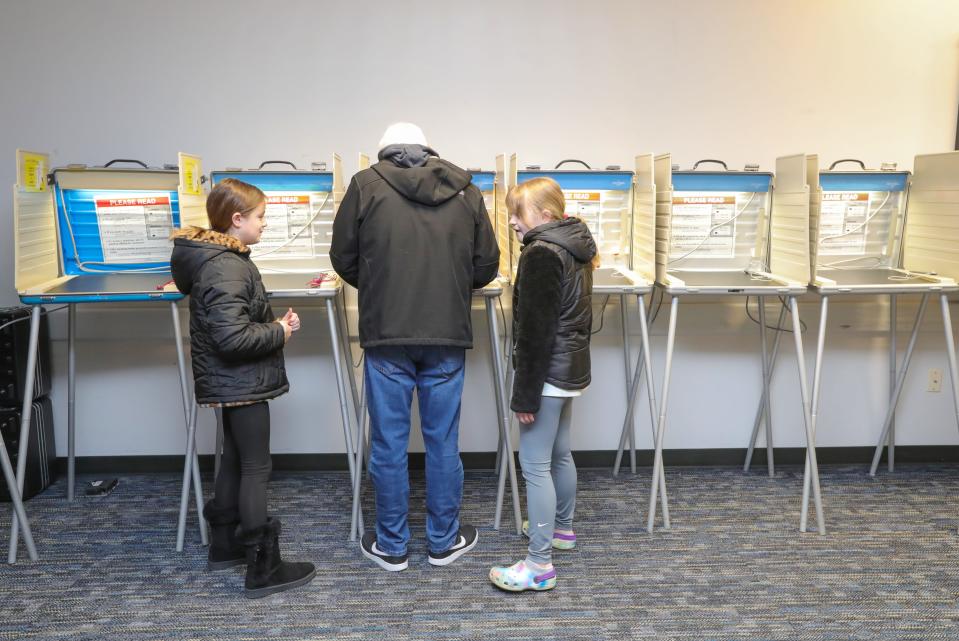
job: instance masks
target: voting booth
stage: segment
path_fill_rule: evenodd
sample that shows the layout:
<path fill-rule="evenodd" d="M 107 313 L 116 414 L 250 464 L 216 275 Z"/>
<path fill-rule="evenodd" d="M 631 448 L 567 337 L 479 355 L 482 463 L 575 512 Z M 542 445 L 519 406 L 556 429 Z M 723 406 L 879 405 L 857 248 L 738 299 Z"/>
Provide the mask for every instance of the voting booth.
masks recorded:
<path fill-rule="evenodd" d="M 70 165 L 50 170 L 49 154 L 17 151 L 18 183 L 14 188 L 15 282 L 21 302 L 33 306 L 27 366 L 28 373 L 35 370 L 39 322 L 43 304 L 65 304 L 68 309 L 68 499 L 73 500 L 75 493 L 76 306 L 80 304 L 122 302 L 168 303 L 172 315 L 185 419 L 190 405 L 178 312 L 176 302 L 184 296 L 171 287 L 170 262 L 173 230 L 193 220 L 194 212 L 184 211 L 180 204 L 194 192 L 194 183 L 184 184 L 177 164 L 155 169 L 138 160 L 113 160 L 102 166 Z M 27 444 L 31 405 L 25 402 L 22 414 L 18 484 L 22 484 L 23 451 Z M 10 562 L 16 561 L 18 522 L 14 519 L 10 550 Z M 193 478 L 199 479 L 199 468 L 195 456 L 186 460 Z M 27 376 L 27 397 L 32 396 L 32 376 Z M 200 517 L 201 538 L 206 542 L 206 528 Z M 198 511 L 202 511 L 202 495 L 195 493 Z"/>
<path fill-rule="evenodd" d="M 354 461 L 353 424 L 359 422 L 360 401 L 354 378 L 348 373 L 351 362 L 342 283 L 333 272 L 329 257 L 334 216 L 345 192 L 340 156 L 334 155 L 330 161 L 312 163 L 310 169 L 300 169 L 292 162 L 280 160 L 265 161 L 253 169 L 232 168 L 211 171 L 209 181 L 212 189 L 225 179 L 239 180 L 259 188 L 266 196 L 265 218 L 266 226 L 259 242 L 251 247 L 251 257 L 261 274 L 269 299 L 295 300 L 320 299 L 324 301 L 330 333 L 340 416 L 351 479 L 355 478 Z M 222 442 L 222 416 L 217 410 L 216 467 L 218 471 Z M 189 477 L 184 475 L 183 497 L 187 495 Z M 199 157 L 194 157 L 198 175 L 202 175 Z M 181 529 L 185 513 L 185 503 L 181 503 Z M 195 432 L 195 417 L 190 426 L 191 433 Z"/>
<path fill-rule="evenodd" d="M 632 396 L 645 372 L 651 410 L 655 405 L 655 392 L 650 375 L 651 367 L 645 299 L 651 293 L 655 272 L 654 252 L 655 200 L 656 186 L 654 182 L 653 154 L 635 156 L 633 168 L 627 170 L 613 164 L 597 170 L 584 161 L 575 159 L 562 160 L 550 169 L 536 164 L 522 165 L 514 153 L 507 162 L 510 187 L 538 178 L 548 178 L 557 182 L 564 194 L 566 205 L 565 216 L 580 218 L 588 227 L 596 243 L 600 265 L 593 273 L 593 295 L 603 297 L 603 310 L 611 297 L 618 297 L 620 306 L 627 408 L 613 474 L 618 474 L 624 450 L 628 441 L 631 470 L 636 472 L 635 433 Z M 631 353 L 628 305 L 630 297 L 636 297 L 639 317 L 641 339 L 640 352 L 634 368 Z M 511 243 L 512 267 L 514 274 L 518 266 L 521 248 L 514 235 Z"/>
<path fill-rule="evenodd" d="M 741 171 L 729 170 L 723 162 L 714 160 L 699 161 L 689 170 L 676 170 L 668 153 L 657 157 L 655 172 L 657 188 L 656 280 L 671 299 L 664 372 L 654 459 L 654 478 L 662 466 L 662 451 L 680 298 L 691 295 L 750 296 L 758 297 L 763 375 L 760 415 L 768 417 L 769 384 L 773 365 L 767 348 L 765 298 L 769 295 L 785 299 L 778 327 L 782 326 L 787 307 L 790 311 L 797 354 L 803 353 L 796 297 L 806 291 L 809 278 L 809 191 L 806 178 L 809 160 L 804 154 L 777 158 L 775 175 L 752 165 Z M 825 533 L 804 362 L 801 356 L 798 361 L 808 460 L 807 473 L 814 490 L 820 535 Z M 647 530 L 654 530 L 657 484 L 652 484 Z M 801 519 L 800 530 L 805 531 L 805 519 Z M 781 331 L 775 331 L 777 347 Z M 704 164 L 711 166 L 707 171 L 699 168 Z M 767 437 L 771 434 L 767 419 Z"/>
<path fill-rule="evenodd" d="M 881 169 L 868 169 L 863 161 L 847 159 L 836 161 L 824 170 L 809 171 L 809 183 L 814 202 L 810 227 L 811 286 L 820 296 L 820 316 L 813 389 L 812 416 L 817 428 L 829 298 L 868 294 L 889 296 L 889 370 L 890 398 L 869 473 L 875 476 L 883 449 L 888 445 L 888 467 L 894 469 L 895 413 L 930 296 L 939 296 L 945 332 L 952 391 L 959 422 L 959 390 L 948 294 L 958 291 L 959 261 L 959 152 L 916 156 L 912 174 L 887 163 Z M 897 295 L 918 293 L 921 298 L 902 362 L 897 359 Z"/>

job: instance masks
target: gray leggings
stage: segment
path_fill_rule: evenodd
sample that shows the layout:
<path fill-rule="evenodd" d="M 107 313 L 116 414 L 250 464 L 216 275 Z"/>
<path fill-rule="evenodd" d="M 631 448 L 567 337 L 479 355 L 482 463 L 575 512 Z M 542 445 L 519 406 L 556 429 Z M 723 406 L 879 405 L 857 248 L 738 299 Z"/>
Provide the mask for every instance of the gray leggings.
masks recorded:
<path fill-rule="evenodd" d="M 523 476 L 526 483 L 530 540 L 527 559 L 541 565 L 550 563 L 554 528 L 567 530 L 572 529 L 577 480 L 577 474 L 570 447 L 570 427 L 572 398 L 564 398 L 544 396 L 534 422 L 529 425 L 520 425 L 520 440 L 519 455 Z"/>

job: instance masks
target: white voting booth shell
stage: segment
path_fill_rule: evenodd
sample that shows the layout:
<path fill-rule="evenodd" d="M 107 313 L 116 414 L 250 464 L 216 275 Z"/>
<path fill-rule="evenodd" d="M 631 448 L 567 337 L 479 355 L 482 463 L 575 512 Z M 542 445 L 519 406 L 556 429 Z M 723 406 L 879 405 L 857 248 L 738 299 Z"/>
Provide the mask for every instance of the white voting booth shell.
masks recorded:
<path fill-rule="evenodd" d="M 546 177 L 557 181 L 563 190 L 567 206 L 565 214 L 582 218 L 597 238 L 600 266 L 593 273 L 593 296 L 619 297 L 621 317 L 624 377 L 627 405 L 614 472 L 618 473 L 623 453 L 629 443 L 631 470 L 636 472 L 635 425 L 632 399 L 637 396 L 641 376 L 645 373 L 652 428 L 655 434 L 655 391 L 651 374 L 651 357 L 645 297 L 651 294 L 655 270 L 654 263 L 655 194 L 653 154 L 635 155 L 633 171 L 614 168 L 595 170 L 578 161 L 563 161 L 553 169 L 534 167 L 521 168 L 517 153 L 497 162 L 507 168 L 507 184 L 509 188 L 533 178 Z M 629 331 L 628 299 L 636 296 L 640 326 L 641 344 L 635 367 L 632 361 Z M 513 235 L 511 242 L 512 265 L 514 272 L 518 268 L 520 249 L 519 243 Z M 664 477 L 660 477 L 664 509 L 668 514 Z M 583 164 L 585 168 L 567 169 L 560 168 L 567 162 Z M 609 216 L 604 206 L 609 199 L 612 203 L 610 210 L 618 215 Z"/>
<path fill-rule="evenodd" d="M 352 370 L 351 349 L 348 336 L 343 284 L 332 272 L 328 255 L 333 221 L 345 191 L 341 158 L 334 154 L 330 163 L 317 163 L 309 170 L 300 170 L 287 161 L 268 161 L 253 169 L 228 169 L 210 172 L 211 188 L 226 178 L 234 178 L 257 186 L 266 194 L 268 207 L 285 208 L 291 197 L 295 202 L 292 207 L 301 208 L 306 202 L 308 219 L 295 232 L 287 228 L 285 235 L 294 241 L 301 236 L 309 237 L 309 251 L 294 247 L 294 251 L 284 254 L 280 252 L 288 241 L 266 246 L 265 250 L 251 252 L 251 258 L 260 271 L 269 299 L 294 300 L 322 299 L 326 310 L 342 431 L 351 480 L 357 478 L 353 454 L 355 450 L 353 426 L 362 423 L 361 401 Z M 217 410 L 217 434 L 215 450 L 215 469 L 218 473 L 223 441 L 222 412 Z M 184 529 L 190 478 L 184 471 L 179 524 L 180 530 Z M 195 450 L 196 410 L 195 406 L 191 417 L 188 449 Z M 192 205 L 205 212 L 206 193 L 200 193 Z M 289 165 L 290 169 L 272 169 L 276 165 Z M 198 168 L 201 163 L 200 157 L 193 157 Z"/>
<path fill-rule="evenodd" d="M 112 161 L 101 167 L 73 165 L 50 170 L 49 154 L 17 150 L 18 182 L 14 189 L 15 284 L 21 301 L 32 306 L 27 372 L 35 371 L 36 366 L 41 305 L 47 303 L 63 303 L 68 309 L 68 499 L 72 501 L 75 493 L 76 306 L 80 304 L 131 301 L 169 302 L 172 315 L 184 419 L 188 425 L 190 400 L 176 303 L 183 295 L 169 287 L 169 254 L 157 255 L 157 247 L 166 244 L 173 227 L 194 221 L 194 211 L 181 205 L 190 202 L 195 175 L 183 181 L 184 165 L 181 157 L 180 168 L 149 168 L 137 161 Z M 170 210 L 169 227 L 163 237 L 155 236 L 143 244 L 152 246 L 141 263 L 137 257 L 137 243 L 121 257 L 109 260 L 102 244 L 103 226 L 109 226 L 106 212 L 102 222 L 97 209 L 95 224 L 86 221 L 84 230 L 65 193 L 106 194 L 121 197 L 125 194 L 166 194 L 165 206 Z M 21 490 L 25 472 L 25 455 L 32 409 L 33 377 L 29 375 L 21 417 L 20 446 L 16 484 Z M 16 514 L 12 525 L 8 558 L 11 563 L 16 561 L 21 518 Z M 199 481 L 199 466 L 195 456 L 187 459 L 185 467 L 195 481 Z M 201 513 L 199 517 L 201 540 L 206 544 L 207 534 Z M 197 482 L 195 497 L 198 511 L 202 512 L 202 496 Z M 141 165 L 137 167 L 112 167 L 117 162 Z M 32 542 L 27 538 L 28 551 L 35 557 Z M 149 227 L 144 219 L 144 233 L 149 235 Z M 182 546 L 182 529 L 178 537 L 178 545 Z M 75 232 L 74 225 L 82 228 Z"/>
<path fill-rule="evenodd" d="M 653 479 L 661 475 L 663 438 L 666 425 L 672 363 L 680 298 L 687 295 L 756 296 L 759 300 L 759 322 L 761 339 L 763 384 L 760 409 L 754 427 L 754 433 L 765 418 L 767 437 L 770 433 L 768 405 L 771 359 L 768 353 L 764 298 L 768 296 L 785 297 L 776 333 L 776 346 L 788 307 L 798 360 L 800 394 L 805 430 L 807 461 L 806 478 L 811 481 L 815 501 L 819 534 L 826 534 L 819 486 L 814 438 L 796 297 L 805 292 L 809 276 L 809 219 L 810 197 L 806 179 L 809 160 L 805 153 L 777 158 L 775 176 L 769 176 L 765 205 L 752 213 L 755 219 L 743 227 L 755 237 L 753 243 L 736 241 L 735 235 L 740 227 L 733 226 L 732 256 L 722 258 L 717 268 L 710 269 L 707 262 L 699 262 L 696 269 L 671 267 L 672 262 L 678 262 L 701 248 L 706 240 L 690 249 L 671 243 L 674 230 L 674 199 L 684 197 L 674 186 L 674 171 L 669 153 L 655 157 L 655 169 L 657 213 L 656 224 L 656 282 L 671 297 L 662 388 L 655 441 Z M 733 172 L 725 171 L 708 173 L 710 188 L 722 193 L 741 190 L 737 185 L 750 184 L 755 171 Z M 731 199 L 734 215 L 708 227 L 707 235 L 746 214 L 746 208 L 756 196 L 753 192 L 739 212 L 738 195 Z M 658 483 L 651 485 L 647 529 L 652 532 L 655 523 Z M 694 171 L 676 173 L 697 179 L 704 174 Z M 807 530 L 804 513 L 800 520 L 800 531 Z M 690 190 L 698 197 L 706 187 Z M 664 525 L 668 528 L 668 513 L 664 512 Z M 745 254 L 739 251 L 741 247 L 749 249 Z M 673 254 L 681 251 L 679 260 Z"/>

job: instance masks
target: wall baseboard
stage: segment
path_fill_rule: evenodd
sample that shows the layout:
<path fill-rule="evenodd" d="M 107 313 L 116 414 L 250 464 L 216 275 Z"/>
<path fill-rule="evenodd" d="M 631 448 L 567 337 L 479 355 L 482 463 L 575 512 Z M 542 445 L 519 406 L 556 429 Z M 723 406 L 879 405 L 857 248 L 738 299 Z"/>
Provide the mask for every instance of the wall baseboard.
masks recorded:
<path fill-rule="evenodd" d="M 183 457 L 172 455 L 153 456 L 107 456 L 77 457 L 76 462 L 77 472 L 83 474 L 114 473 L 169 473 L 182 471 Z M 667 466 L 742 466 L 747 451 L 741 448 L 664 450 L 664 461 Z M 273 454 L 274 471 L 344 471 L 348 469 L 345 454 L 319 453 L 315 454 Z M 896 446 L 896 463 L 930 463 L 959 462 L 959 446 Z M 825 465 L 858 464 L 869 466 L 874 451 L 873 447 L 824 447 L 816 449 L 819 463 Z M 589 450 L 573 452 L 577 465 L 584 468 L 612 467 L 615 457 L 615 450 Z M 466 469 L 492 469 L 495 464 L 495 452 L 464 452 L 461 456 Z M 775 448 L 775 462 L 780 465 L 800 465 L 804 463 L 805 448 Z M 637 454 L 637 465 L 647 467 L 652 466 L 652 450 L 639 450 Z M 424 453 L 410 453 L 409 469 L 424 469 Z M 765 468 L 767 451 L 756 449 L 753 461 L 753 469 Z M 213 455 L 200 455 L 201 470 L 213 471 L 214 459 Z M 66 457 L 59 457 L 56 462 L 58 472 L 62 475 L 66 472 Z M 628 468 L 628 454 L 622 463 Z"/>

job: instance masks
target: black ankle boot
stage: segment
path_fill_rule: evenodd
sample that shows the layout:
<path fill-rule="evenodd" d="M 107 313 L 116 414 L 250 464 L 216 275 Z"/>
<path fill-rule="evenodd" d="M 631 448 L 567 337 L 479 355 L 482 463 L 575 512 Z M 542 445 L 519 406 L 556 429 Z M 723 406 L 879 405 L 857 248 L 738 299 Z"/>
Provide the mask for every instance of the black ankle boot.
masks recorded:
<path fill-rule="evenodd" d="M 278 540 L 281 529 L 280 520 L 271 517 L 265 525 L 248 532 L 241 532 L 241 539 L 247 547 L 247 572 L 245 582 L 245 596 L 249 598 L 260 598 L 303 585 L 311 581 L 315 575 L 315 565 L 307 562 L 285 562 L 281 558 Z"/>
<path fill-rule="evenodd" d="M 239 515 L 236 507 L 225 509 L 215 507 L 213 500 L 206 503 L 203 513 L 210 528 L 210 541 L 207 570 L 212 571 L 220 571 L 246 563 L 246 550 L 244 545 L 237 539 L 236 530 L 239 523 Z"/>

